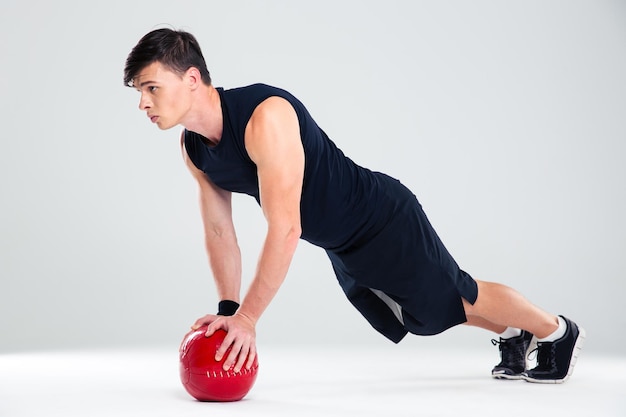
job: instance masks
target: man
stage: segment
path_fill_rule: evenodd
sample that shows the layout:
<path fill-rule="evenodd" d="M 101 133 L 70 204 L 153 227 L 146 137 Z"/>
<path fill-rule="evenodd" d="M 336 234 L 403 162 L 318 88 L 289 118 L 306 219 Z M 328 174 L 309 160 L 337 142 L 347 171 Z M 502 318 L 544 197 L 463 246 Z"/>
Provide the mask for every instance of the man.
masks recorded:
<path fill-rule="evenodd" d="M 538 382 L 562 382 L 570 378 L 585 331 L 566 317 L 553 315 L 537 308 L 514 290 L 499 284 L 475 280 L 458 266 L 435 233 L 415 196 L 397 180 L 357 165 L 342 153 L 318 126 L 301 102 L 284 90 L 260 84 L 229 90 L 213 87 L 198 41 L 190 33 L 161 28 L 145 35 L 128 55 L 123 82 L 141 92 L 139 108 L 162 130 L 182 124 L 181 144 L 184 160 L 198 184 L 207 252 L 220 301 L 217 315 L 207 315 L 194 322 L 193 329 L 208 325 L 207 336 L 222 327 L 228 334 L 215 359 L 224 361 L 224 369 L 250 367 L 256 354 L 255 325 L 284 280 L 300 237 L 326 250 L 338 280 L 348 298 L 378 332 L 397 343 L 409 332 L 420 335 L 433 335 L 462 323 L 487 329 L 499 334 L 501 361 L 492 371 L 493 377 Z M 232 220 L 231 192 L 246 193 L 256 198 L 267 221 L 267 233 L 254 278 L 244 298 L 240 301 L 241 259 Z M 526 358 L 533 340 L 537 341 L 537 367 L 526 370 Z"/>

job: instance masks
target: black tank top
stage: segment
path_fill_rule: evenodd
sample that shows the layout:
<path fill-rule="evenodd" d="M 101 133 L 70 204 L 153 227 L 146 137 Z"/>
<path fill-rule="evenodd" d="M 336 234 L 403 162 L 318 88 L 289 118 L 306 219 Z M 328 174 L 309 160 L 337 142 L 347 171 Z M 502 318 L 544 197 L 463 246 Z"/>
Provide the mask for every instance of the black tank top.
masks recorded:
<path fill-rule="evenodd" d="M 372 238 L 380 231 L 394 214 L 398 207 L 415 196 L 403 187 L 398 187 L 399 182 L 383 174 L 371 171 L 356 164 L 342 152 L 316 123 L 302 103 L 287 91 L 262 84 L 255 85 L 227 90 L 216 88 L 220 96 L 223 116 L 223 131 L 221 139 L 217 145 L 211 146 L 205 138 L 193 131 L 185 131 L 184 141 L 187 152 L 194 165 L 208 176 L 214 184 L 228 191 L 247 194 L 259 201 L 259 190 L 256 166 L 245 149 L 244 135 L 247 124 L 257 106 L 267 98 L 277 96 L 286 99 L 294 108 L 299 121 L 300 133 L 305 155 L 305 168 L 301 204 L 302 239 L 333 252 L 339 252 Z"/>

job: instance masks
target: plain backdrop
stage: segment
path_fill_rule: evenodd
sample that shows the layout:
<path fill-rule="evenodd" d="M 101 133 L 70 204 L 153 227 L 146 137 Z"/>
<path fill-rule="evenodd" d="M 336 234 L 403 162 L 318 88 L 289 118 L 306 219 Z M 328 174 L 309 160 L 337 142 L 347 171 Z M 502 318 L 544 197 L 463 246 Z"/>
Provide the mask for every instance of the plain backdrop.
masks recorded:
<path fill-rule="evenodd" d="M 132 47 L 147 31 L 164 26 L 191 31 L 199 40 L 216 86 L 228 88 L 261 82 L 285 88 L 301 99 L 332 139 L 356 162 L 398 178 L 416 193 L 440 236 L 459 264 L 476 278 L 509 284 L 549 311 L 569 316 L 587 329 L 589 352 L 622 354 L 625 343 L 623 304 L 626 264 L 626 165 L 626 2 L 605 0 L 571 1 L 251 1 L 117 1 L 100 2 L 3 0 L 0 6 L 0 280 L 0 352 L 156 345 L 176 347 L 191 323 L 201 315 L 215 311 L 217 301 L 204 251 L 195 184 L 181 161 L 177 129 L 159 131 L 138 108 L 139 93 L 122 85 L 123 64 Z M 301 242 L 285 284 L 257 326 L 259 346 L 347 345 L 349 349 L 387 344 L 348 303 L 337 284 L 324 251 Z M 250 197 L 234 197 L 235 221 L 243 254 L 244 289 L 252 278 L 266 225 L 259 209 Z M 407 337 L 405 345 L 491 349 L 488 332 L 461 327 L 432 338 Z"/>

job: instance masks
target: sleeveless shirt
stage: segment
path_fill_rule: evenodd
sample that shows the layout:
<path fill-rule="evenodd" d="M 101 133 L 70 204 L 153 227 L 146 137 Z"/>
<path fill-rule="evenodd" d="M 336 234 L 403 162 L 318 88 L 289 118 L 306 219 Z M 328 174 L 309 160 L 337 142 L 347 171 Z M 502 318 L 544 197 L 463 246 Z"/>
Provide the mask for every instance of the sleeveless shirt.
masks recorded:
<path fill-rule="evenodd" d="M 257 106 L 271 96 L 281 97 L 289 102 L 297 115 L 305 158 L 304 177 L 300 204 L 302 239 L 325 249 L 342 288 L 352 303 L 380 333 L 397 342 L 409 331 L 419 334 L 434 334 L 465 321 L 460 296 L 473 303 L 476 298 L 476 284 L 465 272 L 460 270 L 435 233 L 413 194 L 397 180 L 378 172 L 374 172 L 357 164 L 345 155 L 316 123 L 303 104 L 288 91 L 262 84 L 226 90 L 217 88 L 220 97 L 223 120 L 223 134 L 217 145 L 212 146 L 199 134 L 188 130 L 184 132 L 185 147 L 191 161 L 219 187 L 232 192 L 249 194 L 260 204 L 257 168 L 246 151 L 244 134 L 248 122 Z M 369 289 L 381 290 L 403 307 L 404 324 L 400 322 L 384 302 Z"/>
<path fill-rule="evenodd" d="M 317 246 L 335 251 L 348 247 L 360 239 L 365 239 L 384 225 L 393 214 L 396 202 L 383 196 L 386 190 L 379 177 L 369 170 L 357 165 L 340 150 L 317 125 L 302 103 L 286 91 L 260 84 L 225 91 L 221 88 L 217 89 L 220 95 L 224 122 L 222 137 L 217 146 L 209 147 L 199 134 L 189 131 L 185 132 L 185 146 L 193 163 L 200 169 L 219 187 L 233 192 L 244 193 L 254 197 L 259 202 L 259 189 L 256 167 L 245 149 L 244 134 L 247 123 L 258 104 L 270 96 L 277 96 L 286 99 L 294 108 L 298 118 L 305 157 L 305 167 L 301 206 L 302 238 Z"/>

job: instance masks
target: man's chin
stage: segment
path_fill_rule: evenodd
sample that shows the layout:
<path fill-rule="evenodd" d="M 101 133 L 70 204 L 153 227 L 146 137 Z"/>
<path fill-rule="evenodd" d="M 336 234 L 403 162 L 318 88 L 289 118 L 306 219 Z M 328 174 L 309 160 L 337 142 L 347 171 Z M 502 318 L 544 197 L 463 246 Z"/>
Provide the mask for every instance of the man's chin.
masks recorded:
<path fill-rule="evenodd" d="M 160 130 L 168 130 L 175 126 L 176 125 L 162 123 L 158 122 L 157 123 L 156 122 L 157 126 Z"/>

